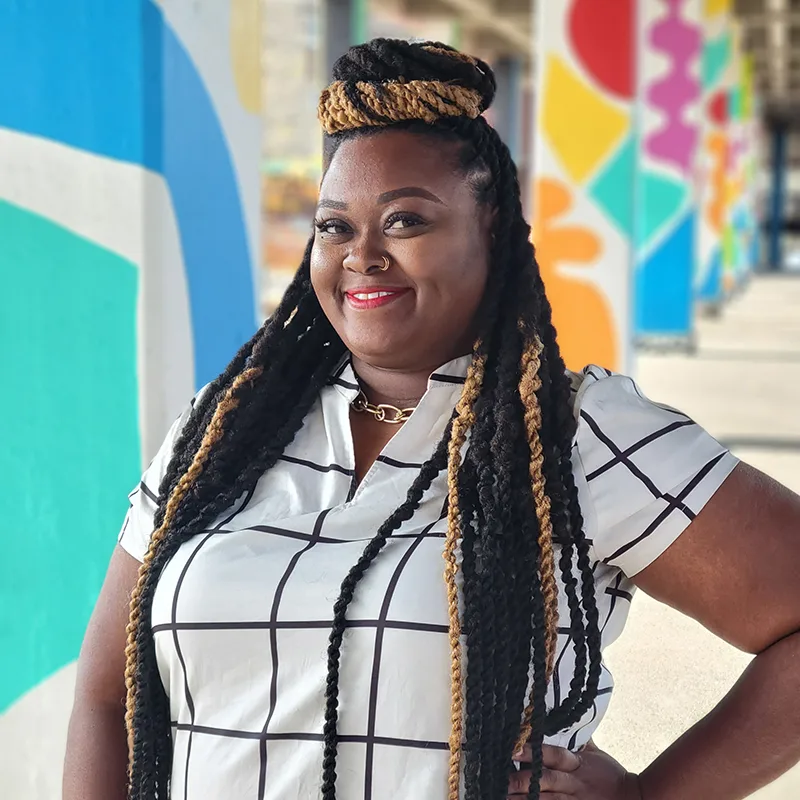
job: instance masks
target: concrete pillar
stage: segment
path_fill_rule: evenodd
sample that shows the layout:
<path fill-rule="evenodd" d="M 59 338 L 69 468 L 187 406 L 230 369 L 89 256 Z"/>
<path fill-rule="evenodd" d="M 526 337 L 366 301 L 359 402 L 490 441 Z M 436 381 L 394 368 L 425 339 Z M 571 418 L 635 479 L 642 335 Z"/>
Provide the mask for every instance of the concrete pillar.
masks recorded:
<path fill-rule="evenodd" d="M 0 414 L 7 421 L 0 450 L 0 515 L 14 522 L 0 531 L 8 557 L 0 565 L 0 796 L 33 800 L 60 798 L 61 766 L 78 649 L 133 488 L 169 426 L 194 392 L 219 372 L 256 327 L 255 257 L 258 250 L 260 121 L 258 0 L 32 0 L 0 4 L 0 30 L 6 31 L 0 59 L 0 93 L 0 238 L 2 370 L 7 390 L 0 396 Z"/>
<path fill-rule="evenodd" d="M 614 370 L 630 370 L 632 358 L 632 311 L 631 268 L 633 236 L 634 174 L 636 160 L 634 40 L 636 5 L 635 0 L 617 0 L 613 3 L 536 2 L 537 106 L 534 136 L 535 147 L 533 201 L 534 241 L 554 315 L 554 321 L 567 365 L 574 370 L 592 361 Z"/>
<path fill-rule="evenodd" d="M 771 161 L 771 176 L 769 214 L 768 223 L 769 227 L 768 248 L 769 256 L 768 260 L 769 268 L 775 271 L 782 269 L 783 258 L 782 253 L 786 190 L 787 160 L 787 145 L 788 133 L 786 127 L 776 124 L 771 131 L 772 146 Z"/>
<path fill-rule="evenodd" d="M 695 189 L 701 101 L 700 64 L 703 37 L 701 0 L 641 0 L 638 29 L 639 49 L 638 112 L 640 131 L 638 139 L 636 204 L 635 330 L 637 339 L 659 344 L 689 344 L 692 338 L 694 301 L 693 288 L 696 255 L 695 236 L 699 198 Z"/>
<path fill-rule="evenodd" d="M 511 151 L 512 159 L 518 160 L 520 152 L 521 121 L 520 117 L 522 74 L 523 66 L 522 59 L 517 56 L 502 56 L 495 61 L 493 66 L 497 83 L 496 97 L 493 106 L 495 128 Z"/>
<path fill-rule="evenodd" d="M 718 309 L 723 299 L 723 277 L 724 273 L 723 238 L 728 222 L 729 109 L 733 52 L 733 18 L 729 0 L 705 4 L 703 15 L 704 40 L 702 63 L 702 81 L 703 87 L 701 129 L 702 134 L 699 157 L 701 199 L 697 233 L 698 258 L 695 279 L 695 297 L 708 309 Z"/>
<path fill-rule="evenodd" d="M 323 13 L 325 36 L 325 47 L 326 79 L 330 76 L 334 62 L 353 45 L 365 41 L 368 37 L 368 30 L 367 26 L 368 10 L 367 0 L 323 0 Z"/>

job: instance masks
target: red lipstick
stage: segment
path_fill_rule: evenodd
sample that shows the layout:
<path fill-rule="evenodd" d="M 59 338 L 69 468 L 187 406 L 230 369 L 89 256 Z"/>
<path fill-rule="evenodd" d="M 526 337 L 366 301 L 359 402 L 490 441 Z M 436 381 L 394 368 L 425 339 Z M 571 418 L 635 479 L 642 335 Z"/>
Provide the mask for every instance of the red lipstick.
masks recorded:
<path fill-rule="evenodd" d="M 348 304 L 353 308 L 359 310 L 366 310 L 381 307 L 389 304 L 397 300 L 409 292 L 408 288 L 398 288 L 384 287 L 378 288 L 373 287 L 348 290 L 345 294 Z"/>

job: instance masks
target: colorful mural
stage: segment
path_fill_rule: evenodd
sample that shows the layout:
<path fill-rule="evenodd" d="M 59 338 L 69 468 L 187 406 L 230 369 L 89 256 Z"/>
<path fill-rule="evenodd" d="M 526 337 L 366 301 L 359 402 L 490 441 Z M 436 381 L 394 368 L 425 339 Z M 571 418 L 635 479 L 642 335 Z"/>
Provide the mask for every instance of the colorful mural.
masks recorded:
<path fill-rule="evenodd" d="M 0 402 L 6 425 L 0 463 L 4 486 L 0 499 L 8 556 L 0 567 L 0 796 L 35 800 L 60 796 L 60 765 L 78 650 L 126 505 L 126 497 L 172 421 L 194 391 L 217 374 L 256 325 L 255 265 L 258 230 L 259 77 L 258 0 L 176 1 L 33 0 L 0 6 L 0 73 L 20 77 L 0 82 L 0 267 L 5 285 L 0 297 L 0 364 L 8 388 Z"/>
<path fill-rule="evenodd" d="M 696 216 L 697 212 L 696 171 L 697 148 L 700 134 L 700 60 L 702 47 L 701 0 L 653 0 L 639 5 L 639 122 L 640 128 L 636 196 L 635 331 L 638 337 L 689 338 L 692 331 Z"/>
<path fill-rule="evenodd" d="M 629 281 L 634 227 L 634 175 L 637 149 L 633 133 L 635 0 L 601 3 L 590 0 L 536 4 L 537 92 L 535 176 L 533 188 L 534 243 L 551 302 L 564 358 L 572 369 L 592 361 L 622 371 L 630 367 L 632 300 Z"/>
<path fill-rule="evenodd" d="M 723 299 L 723 244 L 728 215 L 728 199 L 727 170 L 729 162 L 729 112 L 733 47 L 733 22 L 730 0 L 705 0 L 703 10 L 704 41 L 702 59 L 701 143 L 699 156 L 701 197 L 697 231 L 697 267 L 695 277 L 695 293 L 698 300 L 709 305 L 718 305 Z"/>
<path fill-rule="evenodd" d="M 731 87 L 729 95 L 729 140 L 726 188 L 726 215 L 723 250 L 723 289 L 729 292 L 742 285 L 757 262 L 758 226 L 755 205 L 755 173 L 758 138 L 754 112 L 754 103 L 751 59 L 742 52 L 740 44 L 741 32 L 738 26 L 734 28 L 733 40 L 735 44 L 731 61 Z"/>

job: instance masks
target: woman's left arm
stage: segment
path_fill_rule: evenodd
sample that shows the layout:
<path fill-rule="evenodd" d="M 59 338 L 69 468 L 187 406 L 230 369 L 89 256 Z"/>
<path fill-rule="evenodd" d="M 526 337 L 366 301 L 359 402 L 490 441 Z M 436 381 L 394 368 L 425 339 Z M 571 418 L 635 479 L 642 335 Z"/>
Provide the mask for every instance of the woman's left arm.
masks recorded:
<path fill-rule="evenodd" d="M 686 530 L 661 556 L 632 580 L 648 594 L 697 620 L 731 644 L 756 656 L 742 677 L 715 709 L 671 745 L 639 778 L 642 800 L 739 800 L 764 787 L 800 760 L 800 497 L 748 465 L 740 463 Z"/>
<path fill-rule="evenodd" d="M 800 497 L 747 464 L 738 465 L 690 525 L 662 555 L 632 579 L 651 596 L 687 614 L 736 647 L 757 655 L 738 682 L 715 708 L 662 753 L 639 777 L 627 773 L 613 758 L 590 747 L 578 755 L 553 747 L 545 747 L 541 797 L 580 800 L 741 800 L 766 785 L 800 761 Z M 509 797 L 526 797 L 530 772 L 513 773 L 509 786 Z M 522 760 L 531 760 L 527 747 Z"/>

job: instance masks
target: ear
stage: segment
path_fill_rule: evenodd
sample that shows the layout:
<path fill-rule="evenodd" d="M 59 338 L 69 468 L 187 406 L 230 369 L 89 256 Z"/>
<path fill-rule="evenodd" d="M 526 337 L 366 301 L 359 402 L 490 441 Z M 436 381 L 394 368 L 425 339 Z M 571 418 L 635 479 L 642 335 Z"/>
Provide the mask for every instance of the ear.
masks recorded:
<path fill-rule="evenodd" d="M 481 231 L 486 241 L 490 243 L 490 248 L 494 237 L 494 233 L 498 211 L 496 207 L 485 204 L 480 204 L 478 212 L 478 220 Z"/>

